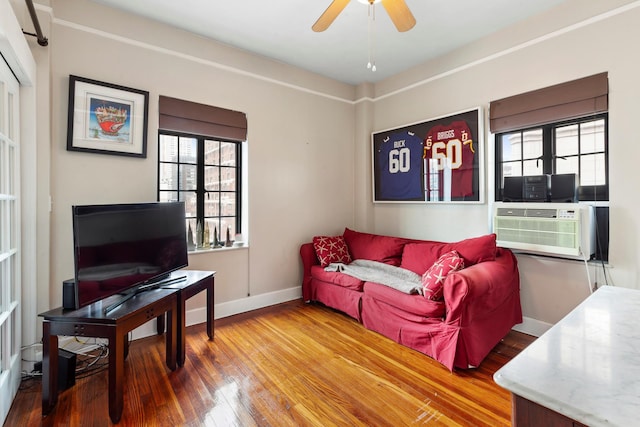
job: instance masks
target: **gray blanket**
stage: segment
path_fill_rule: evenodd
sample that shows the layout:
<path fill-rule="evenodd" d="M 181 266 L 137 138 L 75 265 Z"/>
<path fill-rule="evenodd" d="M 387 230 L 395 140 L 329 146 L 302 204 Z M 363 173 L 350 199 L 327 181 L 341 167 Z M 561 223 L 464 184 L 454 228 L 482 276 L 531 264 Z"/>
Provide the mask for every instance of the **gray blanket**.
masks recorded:
<path fill-rule="evenodd" d="M 422 294 L 421 276 L 409 270 L 394 266 L 374 261 L 366 260 L 355 260 L 349 264 L 337 263 L 332 263 L 325 267 L 325 271 L 332 272 L 340 272 L 364 281 L 369 281 L 385 285 L 408 294 Z"/>

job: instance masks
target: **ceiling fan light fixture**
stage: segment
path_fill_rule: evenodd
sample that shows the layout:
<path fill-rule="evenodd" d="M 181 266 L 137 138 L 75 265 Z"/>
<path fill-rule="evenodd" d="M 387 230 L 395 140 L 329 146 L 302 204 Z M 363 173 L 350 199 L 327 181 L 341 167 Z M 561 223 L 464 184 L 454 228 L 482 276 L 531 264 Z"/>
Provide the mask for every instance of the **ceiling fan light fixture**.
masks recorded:
<path fill-rule="evenodd" d="M 360 3 L 363 4 L 367 5 L 365 4 L 369 4 L 372 2 L 368 0 L 356 0 Z M 374 4 L 379 3 L 383 0 L 374 0 L 373 2 Z"/>

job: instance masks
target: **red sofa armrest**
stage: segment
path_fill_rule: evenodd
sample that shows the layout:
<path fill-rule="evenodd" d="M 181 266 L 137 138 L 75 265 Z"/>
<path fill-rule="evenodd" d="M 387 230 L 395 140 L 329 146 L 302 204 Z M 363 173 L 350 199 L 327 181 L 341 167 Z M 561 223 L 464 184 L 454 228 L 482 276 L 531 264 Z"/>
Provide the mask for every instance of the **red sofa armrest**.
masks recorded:
<path fill-rule="evenodd" d="M 473 324 L 474 320 L 485 318 L 501 307 L 505 301 L 513 298 L 514 293 L 519 295 L 520 281 L 516 258 L 510 250 L 498 247 L 496 260 L 482 262 L 463 269 L 449 275 L 445 281 L 443 290 L 447 313 L 445 322 L 459 326 L 467 326 Z"/>
<path fill-rule="evenodd" d="M 310 293 L 309 284 L 311 280 L 311 267 L 315 265 L 320 265 L 316 255 L 315 250 L 312 243 L 303 243 L 300 248 L 300 254 L 303 266 L 302 293 L 304 301 L 309 301 L 311 297 Z"/>
<path fill-rule="evenodd" d="M 522 311 L 520 301 L 520 283 L 516 257 L 508 249 L 498 248 L 496 260 L 482 262 L 449 275 L 444 284 L 444 294 L 446 309 L 445 323 L 458 330 L 457 347 L 454 365 L 463 368 L 478 366 L 495 345 L 517 324 L 522 322 Z"/>

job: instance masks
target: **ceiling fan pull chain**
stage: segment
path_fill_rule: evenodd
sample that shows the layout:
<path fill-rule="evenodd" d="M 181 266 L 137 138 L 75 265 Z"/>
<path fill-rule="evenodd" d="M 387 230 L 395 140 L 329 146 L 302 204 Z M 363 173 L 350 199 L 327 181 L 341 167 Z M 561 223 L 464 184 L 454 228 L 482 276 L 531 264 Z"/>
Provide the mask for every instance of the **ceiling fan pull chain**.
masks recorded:
<path fill-rule="evenodd" d="M 372 65 L 371 60 L 371 29 L 372 23 L 371 10 L 372 6 L 371 3 L 368 7 L 368 19 L 367 17 L 368 25 L 367 31 L 368 39 L 368 58 L 367 69 L 371 69 Z"/>
<path fill-rule="evenodd" d="M 368 45 L 369 58 L 367 68 L 372 70 L 372 72 L 376 72 L 375 57 L 375 4 L 371 1 L 369 5 L 368 22 Z"/>
<path fill-rule="evenodd" d="M 372 17 L 373 15 L 372 24 L 373 29 L 372 34 L 372 52 L 373 50 L 372 57 L 373 62 L 372 65 L 372 72 L 376 72 L 376 13 L 375 4 L 372 4 Z"/>

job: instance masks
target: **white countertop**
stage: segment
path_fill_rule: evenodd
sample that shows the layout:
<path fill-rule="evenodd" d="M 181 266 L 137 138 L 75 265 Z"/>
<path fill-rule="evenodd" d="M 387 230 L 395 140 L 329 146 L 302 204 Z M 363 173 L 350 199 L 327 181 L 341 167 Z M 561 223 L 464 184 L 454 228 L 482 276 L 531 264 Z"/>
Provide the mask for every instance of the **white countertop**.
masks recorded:
<path fill-rule="evenodd" d="M 589 426 L 623 426 L 640 425 L 640 290 L 606 286 L 597 290 L 565 317 L 494 374 L 494 382 L 515 394 Z"/>

